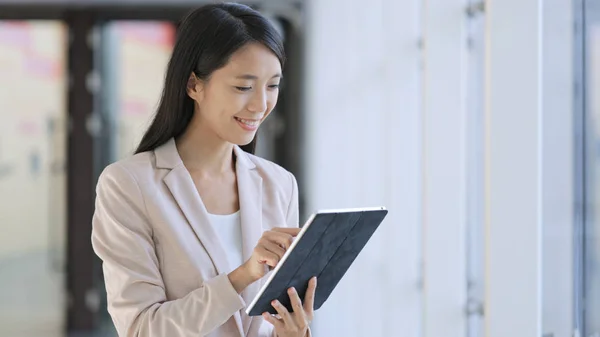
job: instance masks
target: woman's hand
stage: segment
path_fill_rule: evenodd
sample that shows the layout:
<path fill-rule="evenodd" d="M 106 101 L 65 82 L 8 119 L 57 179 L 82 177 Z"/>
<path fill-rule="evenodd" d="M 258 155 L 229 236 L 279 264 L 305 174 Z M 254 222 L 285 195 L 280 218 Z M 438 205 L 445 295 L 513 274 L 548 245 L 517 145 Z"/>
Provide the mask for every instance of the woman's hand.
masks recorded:
<path fill-rule="evenodd" d="M 298 235 L 301 229 L 299 228 L 274 228 L 274 229 L 264 232 L 261 238 L 258 242 L 249 260 L 244 263 L 243 267 L 249 275 L 252 280 L 256 281 L 264 276 L 268 271 L 268 267 L 273 268 L 275 267 L 292 244 L 294 237 Z"/>
<path fill-rule="evenodd" d="M 264 232 L 253 251 L 252 256 L 243 264 L 232 272 L 228 274 L 229 279 L 236 291 L 240 293 L 247 287 L 261 278 L 268 272 L 269 267 L 274 268 L 281 259 L 293 241 L 294 237 L 298 235 L 301 229 L 299 228 L 275 228 L 271 230 Z"/>
<path fill-rule="evenodd" d="M 276 300 L 271 303 L 276 310 L 280 318 L 273 316 L 266 312 L 263 315 L 264 319 L 271 323 L 275 328 L 276 333 L 278 337 L 303 337 L 308 336 L 309 327 L 310 323 L 313 319 L 314 315 L 313 308 L 317 281 L 315 276 L 310 280 L 303 304 L 294 288 L 289 288 L 288 293 L 293 309 L 293 313 L 289 313 L 286 307 Z"/>

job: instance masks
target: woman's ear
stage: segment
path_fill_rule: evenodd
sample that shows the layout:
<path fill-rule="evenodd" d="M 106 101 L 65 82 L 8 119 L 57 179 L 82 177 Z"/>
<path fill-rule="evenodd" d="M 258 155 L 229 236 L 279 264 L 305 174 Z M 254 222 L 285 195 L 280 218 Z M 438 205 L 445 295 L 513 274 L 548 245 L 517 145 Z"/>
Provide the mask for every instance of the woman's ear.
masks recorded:
<path fill-rule="evenodd" d="M 188 79 L 187 86 L 186 90 L 189 97 L 198 102 L 201 100 L 203 91 L 203 81 L 197 78 L 197 76 L 192 72 L 189 77 Z"/>

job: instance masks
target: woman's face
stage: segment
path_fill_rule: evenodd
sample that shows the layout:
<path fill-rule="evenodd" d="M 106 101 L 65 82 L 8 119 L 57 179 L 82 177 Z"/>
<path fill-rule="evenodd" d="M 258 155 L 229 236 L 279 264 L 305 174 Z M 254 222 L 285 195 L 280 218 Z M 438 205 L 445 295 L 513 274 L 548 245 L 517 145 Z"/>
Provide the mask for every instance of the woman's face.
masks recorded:
<path fill-rule="evenodd" d="M 196 114 L 194 123 L 200 128 L 199 133 L 212 132 L 222 140 L 239 145 L 245 145 L 251 142 L 255 135 L 259 126 L 271 112 L 277 102 L 282 69 L 278 58 L 266 47 L 258 43 L 250 43 L 235 52 L 225 66 L 213 72 L 207 82 L 190 79 L 188 86 L 188 94 L 196 103 Z"/>

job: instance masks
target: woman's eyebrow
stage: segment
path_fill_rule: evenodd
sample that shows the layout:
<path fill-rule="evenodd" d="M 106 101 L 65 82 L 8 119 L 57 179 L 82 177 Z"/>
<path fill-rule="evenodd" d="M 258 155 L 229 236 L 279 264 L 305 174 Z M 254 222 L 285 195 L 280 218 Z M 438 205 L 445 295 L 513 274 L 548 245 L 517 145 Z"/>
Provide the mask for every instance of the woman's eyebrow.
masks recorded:
<path fill-rule="evenodd" d="M 236 79 L 256 80 L 258 79 L 258 76 L 250 74 L 244 74 L 242 75 L 236 76 Z M 282 79 L 283 77 L 282 75 L 278 73 L 273 76 L 272 79 L 274 78 L 278 78 Z"/>

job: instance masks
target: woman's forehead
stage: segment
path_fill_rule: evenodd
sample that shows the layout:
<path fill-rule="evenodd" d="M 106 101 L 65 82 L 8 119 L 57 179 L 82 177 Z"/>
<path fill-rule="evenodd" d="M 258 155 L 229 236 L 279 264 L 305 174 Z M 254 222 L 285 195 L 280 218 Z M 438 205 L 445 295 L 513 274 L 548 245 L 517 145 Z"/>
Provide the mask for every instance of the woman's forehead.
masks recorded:
<path fill-rule="evenodd" d="M 281 76 L 281 65 L 279 60 L 275 54 L 269 49 L 261 44 L 253 43 L 243 47 L 234 53 L 232 55 L 229 61 L 222 69 L 224 73 L 229 76 L 238 77 L 241 79 L 261 79 Z"/>

